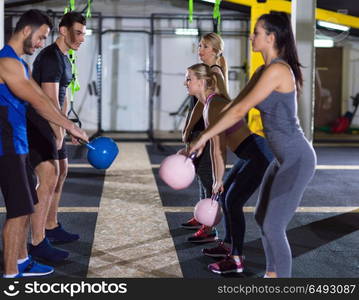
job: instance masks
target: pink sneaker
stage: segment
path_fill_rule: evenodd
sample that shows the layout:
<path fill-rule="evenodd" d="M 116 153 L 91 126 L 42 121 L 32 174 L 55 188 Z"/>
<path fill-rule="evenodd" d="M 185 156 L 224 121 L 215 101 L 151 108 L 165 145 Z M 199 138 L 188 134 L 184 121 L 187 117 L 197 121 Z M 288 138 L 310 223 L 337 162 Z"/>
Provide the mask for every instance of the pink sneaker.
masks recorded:
<path fill-rule="evenodd" d="M 239 262 L 236 262 L 231 256 L 227 256 L 226 258 L 218 262 L 214 263 L 213 263 L 208 266 L 209 270 L 217 274 L 237 273 L 242 273 L 244 269 L 243 261 L 243 257 L 241 257 Z"/>
<path fill-rule="evenodd" d="M 214 257 L 227 257 L 230 253 L 230 249 L 227 247 L 225 245 L 223 241 L 220 241 L 217 246 L 212 248 L 206 248 L 202 249 L 202 253 L 207 256 Z"/>

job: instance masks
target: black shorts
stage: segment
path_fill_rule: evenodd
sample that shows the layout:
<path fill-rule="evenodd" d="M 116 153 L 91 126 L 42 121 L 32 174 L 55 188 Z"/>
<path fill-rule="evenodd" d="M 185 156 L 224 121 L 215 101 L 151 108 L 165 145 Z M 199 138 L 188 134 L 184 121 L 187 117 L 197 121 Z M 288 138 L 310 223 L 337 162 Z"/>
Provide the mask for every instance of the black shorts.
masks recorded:
<path fill-rule="evenodd" d="M 20 155 L 14 154 L 12 155 L 8 155 L 0 156 L 0 187 L 4 197 L 7 214 L 7 218 L 13 218 L 30 214 L 34 212 L 34 206 L 38 201 L 36 190 L 36 177 L 35 175 L 27 154 Z"/>
<path fill-rule="evenodd" d="M 68 157 L 67 154 L 67 150 L 65 142 L 65 141 L 64 139 L 61 149 L 58 150 L 58 158 L 59 160 L 66 159 Z"/>
<path fill-rule="evenodd" d="M 33 109 L 29 109 L 28 114 L 27 132 L 29 145 L 29 155 L 31 164 L 34 168 L 42 162 L 50 160 L 64 159 L 67 158 L 66 146 L 64 141 L 61 149 L 57 151 L 56 143 L 56 139 L 52 129 L 49 122 L 36 113 Z"/>

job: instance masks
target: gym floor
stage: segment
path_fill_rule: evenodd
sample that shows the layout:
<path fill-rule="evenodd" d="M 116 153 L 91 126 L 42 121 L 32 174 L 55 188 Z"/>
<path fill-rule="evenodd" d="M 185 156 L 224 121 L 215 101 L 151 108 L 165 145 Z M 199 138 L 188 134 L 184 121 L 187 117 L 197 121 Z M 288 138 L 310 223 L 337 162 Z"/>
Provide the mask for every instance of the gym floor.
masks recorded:
<path fill-rule="evenodd" d="M 86 151 L 84 147 L 69 146 L 70 166 L 69 175 L 65 185 L 60 211 L 60 220 L 66 229 L 81 234 L 80 241 L 70 244 L 56 246 L 70 251 L 71 255 L 66 261 L 55 266 L 56 271 L 52 277 L 65 277 L 142 278 L 220 278 L 207 270 L 207 265 L 215 260 L 201 255 L 201 249 L 212 244 L 193 244 L 186 241 L 187 237 L 195 231 L 180 228 L 180 224 L 192 216 L 193 208 L 198 200 L 198 187 L 196 181 L 187 189 L 180 191 L 170 190 L 158 177 L 159 165 L 164 157 L 175 152 L 182 146 L 178 143 L 164 143 L 159 146 L 143 142 L 119 143 L 120 153 L 114 164 L 106 172 L 94 169 L 86 161 Z M 359 187 L 359 166 L 358 149 L 353 145 L 322 144 L 315 147 L 318 157 L 318 164 L 315 176 L 305 192 L 301 205 L 288 228 L 288 237 L 293 253 L 293 277 L 359 277 L 359 257 L 357 251 L 359 236 L 359 199 L 357 195 Z M 265 261 L 258 230 L 253 218 L 256 194 L 248 202 L 245 208 L 247 224 L 247 230 L 245 238 L 245 272 L 235 276 L 252 278 L 264 276 Z M 5 215 L 3 200 L 0 199 L 0 223 L 4 223 Z M 223 223 L 217 227 L 219 236 L 223 238 Z M 229 154 L 228 167 L 235 161 L 234 156 Z"/>

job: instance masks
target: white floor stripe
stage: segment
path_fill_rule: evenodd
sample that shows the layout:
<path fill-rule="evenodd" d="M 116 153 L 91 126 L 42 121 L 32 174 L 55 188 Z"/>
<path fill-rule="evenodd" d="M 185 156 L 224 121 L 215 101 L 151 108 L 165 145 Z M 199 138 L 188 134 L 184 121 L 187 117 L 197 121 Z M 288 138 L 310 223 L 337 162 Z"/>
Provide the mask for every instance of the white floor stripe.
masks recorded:
<path fill-rule="evenodd" d="M 304 213 L 326 213 L 335 212 L 337 213 L 348 212 L 359 213 L 359 207 L 343 206 L 334 206 L 332 207 L 299 207 L 295 212 Z M 71 213 L 75 212 L 82 213 L 98 213 L 100 207 L 60 207 L 59 210 L 60 213 Z M 185 207 L 164 207 L 161 209 L 165 212 L 171 212 L 169 213 L 178 212 L 193 212 L 194 206 L 187 206 Z M 244 206 L 244 212 L 254 212 L 255 208 L 256 207 Z M 0 207 L 0 213 L 5 213 L 6 211 L 4 207 Z"/>
<path fill-rule="evenodd" d="M 329 170 L 359 170 L 359 165 L 318 165 L 317 164 L 316 169 Z"/>
<path fill-rule="evenodd" d="M 359 165 L 317 165 L 316 168 L 318 170 L 359 170 Z M 159 168 L 160 166 L 160 164 L 151 164 L 152 168 Z M 232 168 L 233 166 L 233 164 L 228 164 L 227 163 L 226 168 Z"/>
<path fill-rule="evenodd" d="M 90 164 L 86 163 L 82 164 L 84 163 L 69 163 L 69 167 L 72 168 L 93 168 Z"/>
<path fill-rule="evenodd" d="M 359 207 L 299 207 L 296 211 L 296 212 L 301 213 L 347 213 L 345 212 L 359 213 Z M 189 212 L 193 212 L 194 207 L 163 207 L 163 211 L 173 213 L 180 212 L 178 213 Z M 255 207 L 251 207 L 247 206 L 245 207 L 244 208 L 244 212 L 253 212 L 255 211 Z"/>
<path fill-rule="evenodd" d="M 99 208 L 97 207 L 59 207 L 59 212 L 62 213 L 70 213 L 74 212 L 85 213 L 98 213 Z M 2 213 L 6 212 L 5 208 L 3 207 L 0 208 L 0 213 Z"/>

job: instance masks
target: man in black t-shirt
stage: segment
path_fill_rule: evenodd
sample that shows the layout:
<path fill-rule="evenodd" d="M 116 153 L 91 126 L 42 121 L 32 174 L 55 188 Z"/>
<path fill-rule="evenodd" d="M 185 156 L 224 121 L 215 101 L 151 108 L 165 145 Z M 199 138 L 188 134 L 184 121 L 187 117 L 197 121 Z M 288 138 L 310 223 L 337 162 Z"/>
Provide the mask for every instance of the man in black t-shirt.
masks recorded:
<path fill-rule="evenodd" d="M 48 122 L 31 108 L 28 113 L 28 134 L 30 153 L 30 161 L 35 170 L 39 183 L 37 191 L 39 205 L 31 217 L 32 235 L 29 251 L 32 256 L 37 257 L 53 262 L 58 262 L 67 258 L 70 253 L 53 247 L 50 243 L 62 243 L 75 241 L 79 239 L 79 235 L 70 233 L 64 230 L 56 218 L 63 185 L 67 175 L 68 163 L 64 141 L 65 131 L 57 125 Z M 77 50 L 84 41 L 86 26 L 86 20 L 79 12 L 69 12 L 62 17 L 59 26 L 59 35 L 55 42 L 42 50 L 34 61 L 33 68 L 33 77 L 41 87 L 44 92 L 50 97 L 54 105 L 60 109 L 65 116 L 67 112 L 67 88 L 73 77 L 71 64 L 67 55 L 70 49 Z"/>

